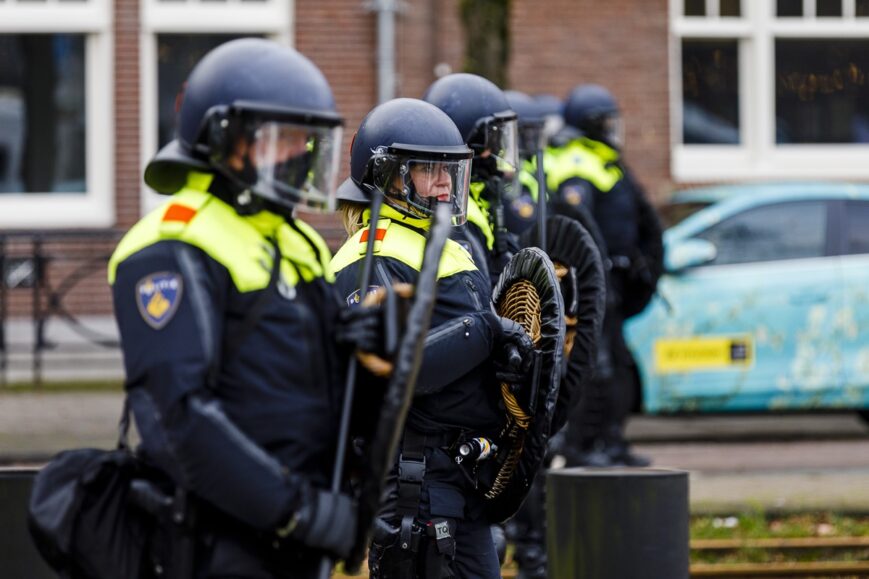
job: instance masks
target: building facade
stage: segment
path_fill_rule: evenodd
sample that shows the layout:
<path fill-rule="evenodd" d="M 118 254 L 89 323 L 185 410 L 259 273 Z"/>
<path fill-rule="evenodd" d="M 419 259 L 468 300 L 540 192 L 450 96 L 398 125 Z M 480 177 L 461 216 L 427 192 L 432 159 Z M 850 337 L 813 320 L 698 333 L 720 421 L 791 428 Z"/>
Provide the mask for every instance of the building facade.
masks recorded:
<path fill-rule="evenodd" d="M 419 97 L 438 74 L 461 70 L 465 43 L 456 0 L 0 0 L 0 234 L 6 235 L 2 316 L 27 315 L 37 298 L 22 285 L 9 284 L 10 269 L 20 270 L 14 244 L 27 254 L 26 242 L 9 237 L 10 232 L 123 231 L 161 200 L 141 180 L 143 167 L 159 146 L 170 139 L 179 86 L 197 59 L 212 46 L 240 36 L 257 35 L 293 45 L 319 65 L 329 80 L 346 121 L 344 159 L 346 166 L 351 136 L 363 116 L 378 101 L 378 8 L 395 10 L 394 95 Z M 626 158 L 657 204 L 664 201 L 672 189 L 710 182 L 799 178 L 869 180 L 869 0 L 510 0 L 509 89 L 563 96 L 578 82 L 597 82 L 610 88 L 622 105 L 627 131 Z M 81 275 L 62 297 L 69 311 L 109 314 L 111 307 L 102 269 Z M 312 217 L 334 246 L 342 234 L 334 216 Z M 76 245 L 110 248 L 113 241 L 66 238 L 54 241 L 57 250 Z M 55 259 L 39 273 L 61 283 L 70 267 Z"/>

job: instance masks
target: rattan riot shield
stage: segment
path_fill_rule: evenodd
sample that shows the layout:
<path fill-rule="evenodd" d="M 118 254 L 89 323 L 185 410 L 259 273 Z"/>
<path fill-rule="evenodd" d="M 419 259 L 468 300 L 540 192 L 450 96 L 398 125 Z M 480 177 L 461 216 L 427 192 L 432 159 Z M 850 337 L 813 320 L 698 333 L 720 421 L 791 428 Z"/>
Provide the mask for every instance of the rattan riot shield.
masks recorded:
<path fill-rule="evenodd" d="M 546 235 L 546 247 L 560 281 L 565 305 L 566 338 L 565 343 L 566 372 L 560 388 L 558 400 L 552 422 L 552 433 L 556 432 L 563 427 L 572 409 L 580 397 L 584 386 L 594 373 L 598 347 L 606 304 L 606 280 L 600 252 L 593 237 L 579 221 L 560 215 L 554 215 L 547 220 Z M 538 238 L 536 224 L 523 234 L 520 241 L 524 245 L 534 245 Z"/>
<path fill-rule="evenodd" d="M 491 520 L 503 521 L 515 514 L 525 497 L 544 458 L 561 379 L 564 348 L 564 306 L 557 276 L 551 261 L 543 251 L 537 248 L 524 248 L 514 256 L 503 271 L 493 292 L 493 298 L 498 314 L 520 323 L 534 341 L 536 356 L 532 376 L 524 385 L 501 384 L 500 388 L 506 410 L 505 423 L 497 440 L 498 450 L 494 459 L 487 462 L 478 472 L 478 481 L 487 501 L 487 509 Z"/>

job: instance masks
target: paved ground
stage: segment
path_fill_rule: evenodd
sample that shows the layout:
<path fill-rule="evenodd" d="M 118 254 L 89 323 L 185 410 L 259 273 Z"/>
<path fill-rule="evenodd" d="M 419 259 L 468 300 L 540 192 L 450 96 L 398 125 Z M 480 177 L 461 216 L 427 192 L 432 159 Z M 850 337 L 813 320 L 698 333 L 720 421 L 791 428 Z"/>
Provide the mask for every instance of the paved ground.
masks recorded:
<path fill-rule="evenodd" d="M 822 415 L 666 418 L 638 417 L 631 422 L 628 432 L 638 451 L 653 458 L 655 466 L 689 470 L 692 511 L 726 512 L 759 506 L 768 509 L 832 509 L 869 512 L 869 428 L 852 414 L 826 414 Z M 80 446 L 109 447 L 114 444 L 122 400 L 119 393 L 82 393 L 78 394 L 0 394 L 0 464 L 30 464 L 41 461 L 60 449 Z"/>

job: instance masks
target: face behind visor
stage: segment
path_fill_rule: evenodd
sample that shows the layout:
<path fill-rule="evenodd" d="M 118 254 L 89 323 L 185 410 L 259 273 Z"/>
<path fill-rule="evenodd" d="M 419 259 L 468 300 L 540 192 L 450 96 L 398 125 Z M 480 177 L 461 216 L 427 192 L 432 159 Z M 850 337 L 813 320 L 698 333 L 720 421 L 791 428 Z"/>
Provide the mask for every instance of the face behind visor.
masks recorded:
<path fill-rule="evenodd" d="M 516 173 L 519 164 L 517 115 L 512 111 L 506 111 L 480 120 L 470 137 L 468 144 L 475 153 L 475 163 L 482 167 L 489 166 L 507 179 L 512 179 Z"/>
<path fill-rule="evenodd" d="M 342 131 L 337 117 L 320 117 L 302 112 L 272 109 L 251 103 L 236 103 L 231 106 L 212 111 L 207 120 L 202 141 L 207 148 L 210 165 L 238 187 L 249 190 L 253 194 L 282 206 L 292 208 L 298 205 L 321 211 L 333 210 L 335 185 L 339 162 Z"/>
<path fill-rule="evenodd" d="M 603 117 L 601 121 L 601 135 L 605 142 L 619 151 L 623 148 L 625 140 L 624 125 L 621 115 L 617 114 L 611 114 Z"/>
<path fill-rule="evenodd" d="M 465 147 L 449 147 L 433 148 L 396 144 L 389 147 L 378 147 L 368 164 L 372 183 L 384 193 L 386 203 L 401 213 L 414 218 L 430 219 L 439 203 L 450 203 L 453 225 L 461 225 L 466 221 L 472 152 Z"/>

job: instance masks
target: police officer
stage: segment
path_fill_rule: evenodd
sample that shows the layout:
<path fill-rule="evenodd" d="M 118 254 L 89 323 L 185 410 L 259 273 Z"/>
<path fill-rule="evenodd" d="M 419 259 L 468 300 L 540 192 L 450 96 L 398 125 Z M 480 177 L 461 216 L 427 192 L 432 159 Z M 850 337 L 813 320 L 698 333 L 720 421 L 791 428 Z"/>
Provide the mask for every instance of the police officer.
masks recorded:
<path fill-rule="evenodd" d="M 349 495 L 328 492 L 343 385 L 343 355 L 335 348 L 338 305 L 328 268 L 330 253 L 315 230 L 294 216 L 296 206 L 327 207 L 333 194 L 341 129 L 330 86 L 316 66 L 295 50 L 259 38 L 229 41 L 206 55 L 191 72 L 180 108 L 176 139 L 161 150 L 146 168 L 145 182 L 172 198 L 132 227 L 111 257 L 109 275 L 123 348 L 128 400 L 141 435 L 142 456 L 166 473 L 197 509 L 197 525 L 193 530 L 195 577 L 314 577 L 323 554 L 339 559 L 349 551 L 356 534 L 355 507 Z"/>
<path fill-rule="evenodd" d="M 517 116 L 510 106 L 503 92 L 494 83 L 480 76 L 466 73 L 455 73 L 443 77 L 433 83 L 425 93 L 424 100 L 437 106 L 453 120 L 465 141 L 474 152 L 468 209 L 467 225 L 458 229 L 454 238 L 471 252 L 475 262 L 489 277 L 493 286 L 507 262 L 518 249 L 518 239 L 506 229 L 502 205 L 506 190 L 515 177 L 518 165 Z"/>
<path fill-rule="evenodd" d="M 569 463 L 596 466 L 620 465 L 645 466 L 648 460 L 631 452 L 623 434 L 624 423 L 632 407 L 635 387 L 633 358 L 625 343 L 622 331 L 624 319 L 642 310 L 651 298 L 661 272 L 662 250 L 661 229 L 657 218 L 642 189 L 622 162 L 623 126 L 617 103 L 608 90 L 601 86 L 586 84 L 575 87 L 565 101 L 564 116 L 566 125 L 579 132 L 569 136 L 563 146 L 549 148 L 544 159 L 548 189 L 554 193 L 554 202 L 590 211 L 599 228 L 602 241 L 601 253 L 608 252 L 610 271 L 607 290 L 608 301 L 596 374 L 568 429 L 566 454 Z"/>
<path fill-rule="evenodd" d="M 386 500 L 376 525 L 368 563 L 373 578 L 395 579 L 459 577 L 500 578 L 499 566 L 482 501 L 473 481 L 455 461 L 460 444 L 475 437 L 495 438 L 504 418 L 496 378 L 516 380 L 527 370 L 532 344 L 518 323 L 497 317 L 490 308 L 489 282 L 465 250 L 456 241 L 447 241 L 437 275 L 437 296 L 414 396 Z M 416 99 L 394 99 L 373 109 L 362 122 L 352 144 L 350 178 L 338 189 L 350 238 L 331 261 L 338 288 L 349 304 L 360 302 L 359 269 L 363 263 L 371 216 L 367 207 L 373 194 L 382 190 L 384 205 L 377 223 L 373 265 L 374 285 L 383 286 L 396 282 L 415 283 L 421 264 L 427 231 L 435 205 L 450 203 L 456 225 L 465 221 L 472 152 L 451 119 L 436 107 Z M 523 363 L 511 366 L 507 357 L 508 345 L 517 348 Z"/>
<path fill-rule="evenodd" d="M 545 93 L 537 94 L 532 97 L 537 107 L 538 113 L 542 115 L 544 119 L 543 137 L 544 143 L 551 143 L 552 137 L 560 132 L 564 125 L 563 112 L 563 104 L 562 100 L 553 94 Z"/>
<path fill-rule="evenodd" d="M 537 219 L 538 184 L 536 175 L 535 156 L 543 146 L 544 131 L 546 120 L 543 109 L 530 95 L 514 90 L 510 90 L 503 92 L 510 107 L 517 115 L 518 151 L 520 162 L 517 178 L 511 185 L 503 201 L 506 230 L 518 235 L 533 225 Z"/>

